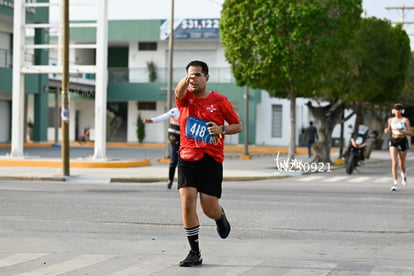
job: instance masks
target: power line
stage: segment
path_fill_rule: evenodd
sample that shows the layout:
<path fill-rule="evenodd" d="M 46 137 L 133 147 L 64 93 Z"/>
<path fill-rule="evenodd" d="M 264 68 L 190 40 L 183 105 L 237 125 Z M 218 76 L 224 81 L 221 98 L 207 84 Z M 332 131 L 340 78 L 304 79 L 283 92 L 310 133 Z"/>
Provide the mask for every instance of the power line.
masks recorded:
<path fill-rule="evenodd" d="M 387 10 L 399 10 L 401 14 L 401 19 L 398 23 L 398 21 L 393 21 L 390 23 L 395 24 L 401 23 L 404 27 L 404 25 L 408 27 L 409 25 L 413 25 L 414 23 L 414 21 L 408 21 L 406 20 L 406 16 L 409 12 L 410 10 L 414 10 L 414 7 L 412 6 L 405 6 L 403 3 L 402 6 L 396 7 L 397 6 L 391 7 L 386 7 Z M 414 33 L 408 33 L 406 34 L 410 37 L 414 37 Z"/>
<path fill-rule="evenodd" d="M 414 21 L 406 21 L 406 15 L 410 10 L 414 10 L 414 7 L 407 7 L 403 5 L 399 7 L 386 7 L 387 10 L 400 10 L 401 14 L 401 18 L 400 22 L 391 22 L 394 23 L 400 23 L 404 25 L 407 25 L 414 24 Z"/>
<path fill-rule="evenodd" d="M 221 6 L 223 4 L 218 1 L 212 0 L 207 0 L 210 2 Z"/>

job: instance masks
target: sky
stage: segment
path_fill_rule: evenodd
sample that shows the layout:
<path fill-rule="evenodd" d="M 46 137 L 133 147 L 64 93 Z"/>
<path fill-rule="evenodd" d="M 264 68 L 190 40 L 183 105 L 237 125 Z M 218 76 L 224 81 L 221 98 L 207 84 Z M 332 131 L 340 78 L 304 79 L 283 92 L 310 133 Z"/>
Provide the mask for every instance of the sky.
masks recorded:
<path fill-rule="evenodd" d="M 108 0 L 108 17 L 110 20 L 131 19 L 166 19 L 170 18 L 172 0 L 151 0 L 147 1 L 141 0 Z M 376 17 L 382 19 L 387 19 L 394 23 L 400 22 L 403 17 L 408 21 L 414 22 L 414 0 L 363 0 L 364 15 L 368 17 Z M 220 17 L 221 6 L 224 0 L 174 0 L 174 15 L 175 19 L 192 18 L 216 18 Z M 75 20 L 96 19 L 97 9 L 92 7 L 76 6 L 75 3 L 86 2 L 100 2 L 103 0 L 71 0 L 70 16 L 70 20 Z M 414 24 L 407 24 L 403 26 L 412 39 L 411 48 L 414 49 Z M 60 13 L 58 8 L 52 8 L 50 22 L 58 22 Z M 401 9 L 403 6 L 413 8 L 412 10 L 407 10 L 403 13 Z M 60 0 L 51 0 L 51 2 L 56 2 Z"/>

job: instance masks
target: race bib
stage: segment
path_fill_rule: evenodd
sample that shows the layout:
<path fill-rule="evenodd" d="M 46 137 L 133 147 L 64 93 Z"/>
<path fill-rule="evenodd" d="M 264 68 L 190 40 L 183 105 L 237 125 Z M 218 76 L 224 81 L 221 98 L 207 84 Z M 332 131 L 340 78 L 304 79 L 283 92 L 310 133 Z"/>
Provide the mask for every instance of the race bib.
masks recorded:
<path fill-rule="evenodd" d="M 197 118 L 193 116 L 189 116 L 186 124 L 185 135 L 190 138 L 206 143 L 212 143 L 214 142 L 214 138 L 209 132 L 207 123 L 208 121 Z"/>

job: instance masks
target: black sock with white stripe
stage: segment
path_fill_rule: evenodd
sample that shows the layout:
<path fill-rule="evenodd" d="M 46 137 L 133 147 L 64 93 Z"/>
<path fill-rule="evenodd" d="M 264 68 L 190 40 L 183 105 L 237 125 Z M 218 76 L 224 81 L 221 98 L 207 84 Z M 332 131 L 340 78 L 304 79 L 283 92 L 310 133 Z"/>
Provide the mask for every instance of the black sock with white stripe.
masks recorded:
<path fill-rule="evenodd" d="M 191 228 L 184 228 L 185 230 L 186 235 L 192 251 L 199 252 L 199 225 Z"/>

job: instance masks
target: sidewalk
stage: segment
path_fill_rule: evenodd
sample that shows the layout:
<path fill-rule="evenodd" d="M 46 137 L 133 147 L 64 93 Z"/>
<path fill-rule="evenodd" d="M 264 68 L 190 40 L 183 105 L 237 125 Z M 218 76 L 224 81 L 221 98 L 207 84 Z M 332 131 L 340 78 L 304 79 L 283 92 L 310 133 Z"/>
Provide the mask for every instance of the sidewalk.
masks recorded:
<path fill-rule="evenodd" d="M 25 162 L 26 160 L 20 160 L 22 165 L 9 164 L 14 160 L 1 155 L 0 160 L 0 179 L 31 180 L 40 180 L 101 183 L 120 182 L 167 182 L 168 164 L 157 163 L 153 164 L 147 159 L 94 161 L 90 160 L 76 161 L 84 164 L 88 162 L 92 164 L 102 163 L 104 166 L 97 166 L 93 167 L 83 166 L 72 166 L 73 161 L 71 159 L 70 176 L 63 176 L 60 159 L 30 158 L 32 164 L 39 163 L 35 166 Z M 231 153 L 226 151 L 226 158 L 223 164 L 225 181 L 242 181 L 268 179 L 281 177 L 285 177 L 289 174 L 279 174 L 277 168 L 276 159 L 279 152 L 279 162 L 286 159 L 286 149 L 276 148 L 267 148 L 266 154 L 262 152 L 260 147 L 256 148 L 252 147 L 252 159 L 241 159 L 241 153 L 237 149 L 233 148 Z M 389 159 L 389 155 L 388 151 L 382 151 L 378 150 L 373 152 L 370 160 L 380 159 L 383 160 Z M 306 163 L 310 161 L 306 154 L 297 154 L 296 159 L 300 162 Z M 122 163 L 126 163 L 130 164 L 136 162 L 135 166 L 123 167 L 118 164 Z M 36 166 L 44 162 L 50 162 L 51 166 Z M 332 161 L 336 158 L 337 153 L 332 151 L 331 155 Z"/>

